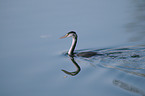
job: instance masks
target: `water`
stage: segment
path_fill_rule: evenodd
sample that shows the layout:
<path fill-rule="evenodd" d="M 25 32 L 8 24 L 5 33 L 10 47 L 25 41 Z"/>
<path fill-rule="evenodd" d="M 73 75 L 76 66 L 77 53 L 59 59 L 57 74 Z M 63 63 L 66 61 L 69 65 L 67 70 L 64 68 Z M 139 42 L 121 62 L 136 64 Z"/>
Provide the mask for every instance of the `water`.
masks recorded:
<path fill-rule="evenodd" d="M 31 0 L 19 1 L 15 0 L 11 1 L 10 0 L 4 1 L 2 0 L 0 4 L 0 49 L 0 95 L 3 96 L 70 96 L 78 95 L 76 96 L 107 96 L 145 96 L 145 58 L 145 51 L 144 38 L 145 34 L 144 29 L 145 21 L 144 19 L 145 13 L 144 14 L 145 6 L 144 8 L 145 0 L 136 1 L 124 0 L 118 1 L 120 0 L 97 0 L 81 1 L 63 0 L 59 1 L 53 0 Z M 75 62 L 80 66 L 81 70 L 73 76 L 66 74 L 61 69 L 71 72 L 77 71 L 72 61 L 72 59 L 65 55 L 70 46 L 71 39 L 61 39 L 57 39 L 72 30 L 77 31 L 78 37 L 79 35 L 76 51 L 77 52 L 92 50 L 105 54 L 105 56 L 100 56 L 89 58 L 74 57 Z"/>

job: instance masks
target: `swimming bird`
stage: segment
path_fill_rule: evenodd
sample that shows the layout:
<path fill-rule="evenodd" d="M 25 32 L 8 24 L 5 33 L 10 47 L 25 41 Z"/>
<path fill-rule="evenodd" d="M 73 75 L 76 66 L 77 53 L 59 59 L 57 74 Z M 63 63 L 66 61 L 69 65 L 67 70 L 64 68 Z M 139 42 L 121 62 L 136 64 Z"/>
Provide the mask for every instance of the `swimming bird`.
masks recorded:
<path fill-rule="evenodd" d="M 77 32 L 71 31 L 69 32 L 65 35 L 59 38 L 62 39 L 68 37 L 72 37 L 72 43 L 70 48 L 68 52 L 69 57 L 70 56 L 74 56 L 75 53 L 74 52 L 77 42 L 77 39 L 78 37 L 76 33 Z M 102 54 L 98 54 L 97 52 L 90 51 L 86 52 L 81 52 L 75 55 L 88 58 L 96 55 L 104 55 Z"/>

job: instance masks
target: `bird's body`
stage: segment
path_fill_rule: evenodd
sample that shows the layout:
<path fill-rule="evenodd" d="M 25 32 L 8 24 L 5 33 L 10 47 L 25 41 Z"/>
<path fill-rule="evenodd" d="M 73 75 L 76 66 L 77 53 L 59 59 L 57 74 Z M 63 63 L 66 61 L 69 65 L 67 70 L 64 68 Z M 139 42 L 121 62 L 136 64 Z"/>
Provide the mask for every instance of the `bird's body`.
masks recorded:
<path fill-rule="evenodd" d="M 81 52 L 77 54 L 77 56 L 86 57 L 87 58 L 97 55 L 97 52 L 90 51 L 88 52 Z"/>
<path fill-rule="evenodd" d="M 72 31 L 68 33 L 64 36 L 60 38 L 60 39 L 68 37 L 72 37 L 72 44 L 68 52 L 68 55 L 73 56 L 74 56 L 74 50 L 76 46 L 77 42 L 77 37 L 78 37 L 76 33 L 77 32 Z M 88 58 L 96 55 L 101 55 L 103 54 L 99 54 L 96 52 L 90 51 L 88 52 L 84 52 L 78 53 L 75 55 Z"/>

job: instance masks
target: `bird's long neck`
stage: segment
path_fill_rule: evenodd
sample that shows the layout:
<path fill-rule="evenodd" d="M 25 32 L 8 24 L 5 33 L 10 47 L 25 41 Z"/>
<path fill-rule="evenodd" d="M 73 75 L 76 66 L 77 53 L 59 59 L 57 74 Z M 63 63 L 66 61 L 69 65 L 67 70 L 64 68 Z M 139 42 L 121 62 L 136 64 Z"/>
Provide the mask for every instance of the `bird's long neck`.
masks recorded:
<path fill-rule="evenodd" d="M 73 53 L 76 46 L 77 41 L 77 37 L 78 36 L 72 38 L 72 44 L 68 52 L 69 55 L 74 55 L 74 53 Z"/>

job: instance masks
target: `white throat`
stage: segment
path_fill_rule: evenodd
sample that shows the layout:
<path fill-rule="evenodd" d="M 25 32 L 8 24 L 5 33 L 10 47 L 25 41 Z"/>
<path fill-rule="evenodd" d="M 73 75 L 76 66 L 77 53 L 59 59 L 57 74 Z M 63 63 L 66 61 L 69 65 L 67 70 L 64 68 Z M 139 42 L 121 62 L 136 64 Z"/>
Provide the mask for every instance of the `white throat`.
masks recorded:
<path fill-rule="evenodd" d="M 73 52 L 75 48 L 74 48 L 76 44 L 76 41 L 74 37 L 72 39 L 72 43 L 70 48 L 68 52 L 69 55 L 72 55 Z"/>

